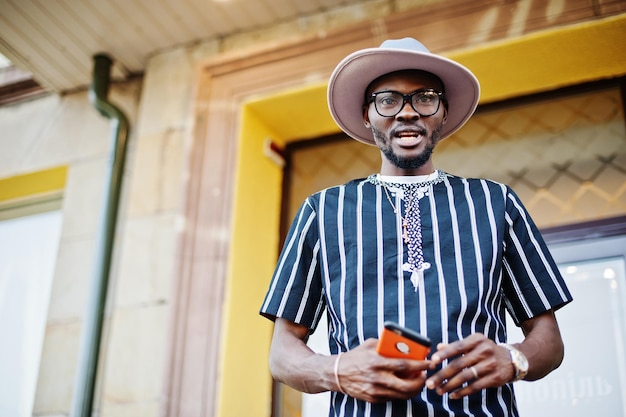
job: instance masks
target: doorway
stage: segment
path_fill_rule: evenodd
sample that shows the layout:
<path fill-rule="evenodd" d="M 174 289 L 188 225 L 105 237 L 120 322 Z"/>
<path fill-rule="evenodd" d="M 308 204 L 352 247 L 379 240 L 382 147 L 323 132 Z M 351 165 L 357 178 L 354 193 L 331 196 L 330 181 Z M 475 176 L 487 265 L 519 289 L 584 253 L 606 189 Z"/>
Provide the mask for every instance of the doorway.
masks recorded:
<path fill-rule="evenodd" d="M 435 156 L 436 166 L 455 175 L 490 178 L 514 187 L 540 229 L 565 227 L 569 231 L 573 225 L 625 215 L 623 197 L 626 192 L 626 135 L 620 88 L 599 88 L 592 91 L 576 92 L 519 104 L 498 107 L 476 114 L 460 132 L 439 144 Z M 565 338 L 566 356 L 563 366 L 549 378 L 532 384 L 516 383 L 523 415 L 552 416 L 555 410 L 574 410 L 569 416 L 584 415 L 598 401 L 621 412 L 598 415 L 625 415 L 626 386 L 623 360 L 625 341 L 626 301 L 624 271 L 625 254 L 608 251 L 626 247 L 624 229 L 619 239 L 613 231 L 601 238 L 595 230 L 589 229 L 568 240 L 546 238 L 574 293 L 575 302 L 557 313 Z M 311 192 L 379 171 L 380 161 L 377 147 L 366 146 L 343 135 L 331 137 L 300 142 L 289 149 L 282 228 L 283 235 L 303 199 Z M 327 410 L 327 393 L 313 396 L 303 395 L 277 383 L 275 387 L 274 416 L 318 416 Z M 596 354 L 604 354 L 606 373 L 592 373 L 579 365 L 584 360 L 592 365 L 597 361 Z M 309 340 L 321 354 L 326 352 L 325 331 L 321 323 L 320 328 Z M 542 414 L 531 410 L 545 409 L 547 402 L 557 407 Z M 588 113 L 589 102 L 603 111 Z M 590 334 L 584 344 L 583 323 Z M 561 232 L 553 230 L 552 237 Z"/>

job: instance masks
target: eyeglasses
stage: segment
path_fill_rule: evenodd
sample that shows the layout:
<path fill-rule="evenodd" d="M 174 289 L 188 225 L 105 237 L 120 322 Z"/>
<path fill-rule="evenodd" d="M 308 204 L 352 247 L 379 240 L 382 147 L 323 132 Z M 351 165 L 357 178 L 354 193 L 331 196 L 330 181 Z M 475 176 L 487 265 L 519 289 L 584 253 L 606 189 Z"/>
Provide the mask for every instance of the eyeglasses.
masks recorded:
<path fill-rule="evenodd" d="M 382 91 L 372 93 L 368 100 L 368 104 L 374 103 L 376 111 L 380 116 L 387 117 L 395 117 L 404 107 L 407 102 L 411 103 L 413 110 L 423 117 L 431 116 L 437 112 L 440 106 L 443 92 L 432 89 L 420 89 L 409 94 L 405 94 L 395 91 Z"/>

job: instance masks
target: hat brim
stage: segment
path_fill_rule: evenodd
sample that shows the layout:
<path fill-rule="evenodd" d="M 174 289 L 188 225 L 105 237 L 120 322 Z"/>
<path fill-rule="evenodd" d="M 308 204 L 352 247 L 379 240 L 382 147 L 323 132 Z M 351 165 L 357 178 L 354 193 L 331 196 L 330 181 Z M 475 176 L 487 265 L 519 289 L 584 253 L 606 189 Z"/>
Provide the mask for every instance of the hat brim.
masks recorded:
<path fill-rule="evenodd" d="M 444 85 L 446 99 L 448 103 L 448 116 L 441 132 L 441 139 L 448 137 L 461 128 L 474 112 L 477 106 L 480 94 L 480 85 L 475 76 L 464 66 L 447 58 L 429 53 L 391 48 L 367 48 L 353 53 L 342 60 L 332 73 L 329 82 L 327 96 L 329 109 L 334 120 L 344 132 L 353 138 L 370 145 L 376 145 L 371 130 L 365 127 L 363 116 L 363 107 L 365 90 L 371 82 L 381 76 L 392 72 L 409 69 L 421 70 L 433 73 L 441 79 Z"/>

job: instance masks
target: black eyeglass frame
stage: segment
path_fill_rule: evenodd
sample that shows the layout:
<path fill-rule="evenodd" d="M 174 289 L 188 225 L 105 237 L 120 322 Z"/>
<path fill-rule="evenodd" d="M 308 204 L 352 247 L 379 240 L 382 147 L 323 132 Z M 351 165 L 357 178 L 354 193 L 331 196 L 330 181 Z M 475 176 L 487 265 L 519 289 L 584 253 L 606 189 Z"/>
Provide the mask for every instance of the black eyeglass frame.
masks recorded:
<path fill-rule="evenodd" d="M 412 109 L 418 114 L 422 117 L 428 117 L 433 115 L 437 113 L 441 105 L 441 102 L 445 100 L 443 92 L 438 90 L 427 88 L 419 89 L 413 92 L 408 94 L 404 94 L 394 90 L 385 90 L 371 93 L 370 97 L 368 97 L 367 105 L 370 105 L 373 101 L 376 112 L 382 117 L 394 117 L 398 115 L 402 110 L 405 106 L 407 102 L 410 103 Z M 392 115 L 385 115 L 381 114 L 377 106 L 376 100 L 376 96 L 384 93 L 395 93 L 402 96 L 403 100 L 402 104 L 396 113 Z M 412 99 L 416 94 L 425 92 L 435 93 L 438 98 L 437 108 L 430 114 L 424 114 L 416 109 Z"/>

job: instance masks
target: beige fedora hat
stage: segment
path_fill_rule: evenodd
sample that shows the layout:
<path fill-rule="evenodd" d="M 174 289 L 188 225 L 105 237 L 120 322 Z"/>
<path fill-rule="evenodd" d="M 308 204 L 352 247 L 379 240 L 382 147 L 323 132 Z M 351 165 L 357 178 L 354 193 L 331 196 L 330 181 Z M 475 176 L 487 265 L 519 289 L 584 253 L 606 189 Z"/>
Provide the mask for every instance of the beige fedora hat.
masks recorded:
<path fill-rule="evenodd" d="M 328 86 L 327 96 L 330 112 L 335 121 L 344 132 L 353 138 L 370 145 L 375 145 L 371 130 L 365 127 L 363 117 L 363 109 L 365 90 L 372 81 L 383 75 L 396 71 L 410 69 L 423 70 L 434 74 L 442 80 L 444 87 L 444 96 L 448 103 L 448 116 L 441 133 L 441 139 L 449 136 L 461 128 L 474 112 L 478 103 L 480 92 L 479 82 L 472 72 L 461 64 L 447 58 L 432 53 L 422 44 L 411 37 L 397 40 L 387 40 L 377 48 L 370 48 L 357 51 L 349 55 L 338 64 L 331 75 Z"/>

